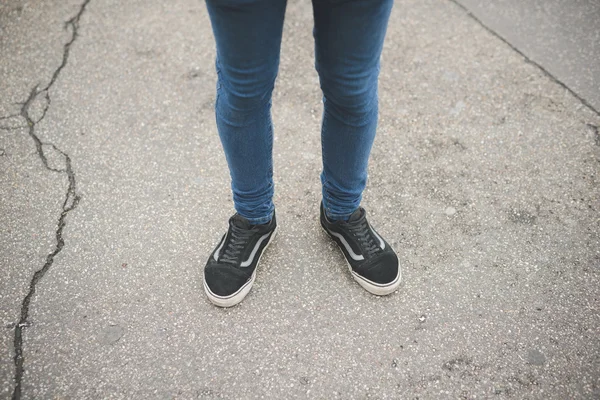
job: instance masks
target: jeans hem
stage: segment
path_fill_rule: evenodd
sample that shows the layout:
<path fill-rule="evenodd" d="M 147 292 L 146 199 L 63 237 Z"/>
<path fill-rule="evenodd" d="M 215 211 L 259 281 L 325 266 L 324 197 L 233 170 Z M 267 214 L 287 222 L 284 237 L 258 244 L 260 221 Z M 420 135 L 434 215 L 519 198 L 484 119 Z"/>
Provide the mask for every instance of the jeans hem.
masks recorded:
<path fill-rule="evenodd" d="M 330 221 L 335 222 L 333 221 L 343 220 L 347 221 L 353 213 L 347 214 L 330 214 L 325 211 L 325 214 Z"/>
<path fill-rule="evenodd" d="M 245 218 L 253 225 L 257 225 L 269 223 L 272 220 L 274 212 L 270 212 L 267 216 L 255 218 L 249 218 L 241 214 L 240 215 Z"/>
<path fill-rule="evenodd" d="M 353 210 L 349 213 L 342 214 L 336 213 L 330 213 L 328 209 L 328 206 L 324 203 L 329 202 L 324 199 L 323 203 L 324 207 L 325 215 L 327 219 L 333 222 L 339 220 L 345 220 L 347 221 L 350 217 L 358 208 L 358 207 Z"/>

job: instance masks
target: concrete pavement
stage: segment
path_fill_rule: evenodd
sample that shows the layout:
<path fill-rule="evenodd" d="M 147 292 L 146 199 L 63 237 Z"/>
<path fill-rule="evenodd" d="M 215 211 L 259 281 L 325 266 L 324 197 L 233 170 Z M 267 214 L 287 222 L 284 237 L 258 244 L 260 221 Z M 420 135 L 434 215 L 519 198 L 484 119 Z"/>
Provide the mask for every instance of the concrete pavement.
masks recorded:
<path fill-rule="evenodd" d="M 226 166 L 214 124 L 214 46 L 203 2 L 180 0 L 174 2 L 94 0 L 84 3 L 69 0 L 60 4 L 15 2 L 0 5 L 0 168 L 1 228 L 0 334 L 0 397 L 43 398 L 275 399 L 592 398 L 600 397 L 600 192 L 600 116 L 466 14 L 457 4 L 441 0 L 396 0 L 384 52 L 380 86 L 380 126 L 373 153 L 364 204 L 372 222 L 398 251 L 405 281 L 398 292 L 387 298 L 372 297 L 351 280 L 341 256 L 318 226 L 321 96 L 313 66 L 311 3 L 293 0 L 288 4 L 279 78 L 274 96 L 276 202 L 280 234 L 263 259 L 256 285 L 246 300 L 234 309 L 218 310 L 205 299 L 201 286 L 202 266 L 233 213 Z"/>
<path fill-rule="evenodd" d="M 531 0 L 527 1 L 507 0 L 484 1 L 480 0 L 455 0 L 490 29 L 508 42 L 532 61 L 538 64 L 567 87 L 575 92 L 582 100 L 597 111 L 600 110 L 600 48 L 600 3 L 596 0 L 573 0 L 568 2 L 557 0 Z"/>

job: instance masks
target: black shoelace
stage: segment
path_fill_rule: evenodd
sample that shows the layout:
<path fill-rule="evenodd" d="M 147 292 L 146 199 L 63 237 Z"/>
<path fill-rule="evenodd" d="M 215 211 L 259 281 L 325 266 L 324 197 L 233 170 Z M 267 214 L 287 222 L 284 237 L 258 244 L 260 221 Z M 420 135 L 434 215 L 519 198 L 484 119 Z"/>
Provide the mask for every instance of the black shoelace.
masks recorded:
<path fill-rule="evenodd" d="M 380 248 L 379 244 L 375 240 L 366 219 L 364 218 L 360 220 L 355 222 L 349 222 L 348 227 L 350 231 L 356 238 L 366 254 L 370 256 L 374 255 Z"/>
<path fill-rule="evenodd" d="M 254 232 L 252 230 L 248 230 L 240 228 L 232 224 L 232 229 L 230 237 L 229 242 L 224 249 L 219 261 L 233 264 L 237 264 L 241 252 L 247 244 L 248 240 Z"/>

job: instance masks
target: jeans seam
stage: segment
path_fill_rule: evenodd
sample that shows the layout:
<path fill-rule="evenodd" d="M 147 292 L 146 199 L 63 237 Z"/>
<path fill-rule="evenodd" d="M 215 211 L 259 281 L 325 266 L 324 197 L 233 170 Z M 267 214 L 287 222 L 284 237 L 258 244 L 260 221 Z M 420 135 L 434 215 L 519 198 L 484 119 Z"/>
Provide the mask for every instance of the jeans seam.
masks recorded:
<path fill-rule="evenodd" d="M 269 117 L 268 122 L 269 141 L 270 151 L 268 160 L 269 163 L 267 173 L 267 181 L 269 182 L 271 197 L 269 200 L 272 205 L 273 203 L 274 192 L 273 169 L 273 126 L 272 119 Z M 273 211 L 271 211 L 271 219 L 272 217 Z"/>
<path fill-rule="evenodd" d="M 326 205 L 324 205 L 326 215 L 329 214 L 330 205 L 331 197 L 327 189 L 329 182 L 325 173 L 325 153 L 323 136 L 324 134 L 324 128 L 326 127 L 327 115 L 325 111 L 325 101 L 323 102 L 324 108 L 322 126 L 321 143 L 321 147 L 323 163 L 323 180 L 322 184 L 323 186 L 322 190 Z"/>
<path fill-rule="evenodd" d="M 272 118 L 269 117 L 268 121 L 269 143 L 270 149 L 269 160 L 268 177 L 272 182 L 273 172 L 273 151 L 274 131 L 272 119 Z M 270 110 L 271 106 L 269 105 L 268 109 Z M 271 103 L 271 100 L 269 100 L 269 103 Z"/>

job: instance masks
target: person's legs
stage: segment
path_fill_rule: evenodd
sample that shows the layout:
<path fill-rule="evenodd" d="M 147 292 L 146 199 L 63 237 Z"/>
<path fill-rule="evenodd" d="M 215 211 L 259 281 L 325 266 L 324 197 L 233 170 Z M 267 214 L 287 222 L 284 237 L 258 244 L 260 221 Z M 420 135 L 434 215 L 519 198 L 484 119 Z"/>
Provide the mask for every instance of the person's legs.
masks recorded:
<path fill-rule="evenodd" d="M 263 252 L 275 236 L 277 226 L 273 203 L 272 148 L 271 95 L 278 70 L 280 47 L 286 0 L 206 0 L 217 47 L 216 67 L 218 75 L 216 109 L 217 126 L 231 174 L 233 197 L 237 213 L 230 218 L 228 230 L 209 257 L 205 266 L 203 286 L 210 301 L 225 308 L 241 302 L 249 292 L 255 279 L 258 265 Z"/>
<path fill-rule="evenodd" d="M 321 176 L 323 191 L 320 222 L 323 228 L 339 246 L 347 261 L 353 277 L 363 288 L 376 295 L 386 295 L 395 291 L 400 285 L 401 275 L 397 256 L 389 244 L 372 228 L 360 203 L 366 183 L 368 159 L 375 135 L 378 112 L 378 100 L 377 87 L 380 56 L 393 0 L 313 0 L 315 24 L 314 28 L 316 64 L 324 97 L 324 110 L 322 126 L 322 144 L 323 170 Z"/>
<path fill-rule="evenodd" d="M 270 111 L 271 105 L 271 96 L 278 70 L 281 38 L 286 4 L 286 0 L 206 0 L 217 48 L 216 66 L 218 75 L 216 109 L 217 126 L 230 171 L 234 204 L 237 212 L 255 225 L 269 222 L 273 214 L 272 144 L 273 136 Z"/>
<path fill-rule="evenodd" d="M 393 0 L 313 0 L 316 68 L 318 72 L 323 93 L 324 109 L 322 128 L 322 146 L 323 168 L 321 179 L 323 187 L 323 204 L 326 215 L 333 220 L 347 219 L 359 206 L 366 183 L 368 159 L 375 135 L 378 113 L 377 87 L 380 57 Z"/>

